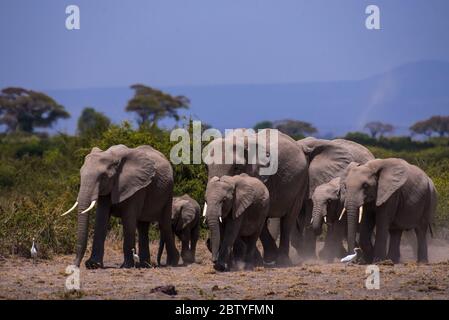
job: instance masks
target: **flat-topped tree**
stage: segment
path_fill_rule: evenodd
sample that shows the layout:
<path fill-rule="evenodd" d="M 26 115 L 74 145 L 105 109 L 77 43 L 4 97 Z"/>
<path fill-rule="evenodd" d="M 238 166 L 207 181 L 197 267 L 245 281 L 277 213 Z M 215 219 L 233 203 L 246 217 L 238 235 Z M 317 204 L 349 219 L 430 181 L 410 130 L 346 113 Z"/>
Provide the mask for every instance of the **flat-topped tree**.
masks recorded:
<path fill-rule="evenodd" d="M 430 118 L 425 120 L 419 121 L 412 125 L 410 128 L 413 134 L 421 134 L 430 137 L 435 133 L 441 137 L 444 137 L 445 135 L 449 135 L 449 116 L 433 116 Z"/>
<path fill-rule="evenodd" d="M 370 133 L 372 138 L 383 137 L 385 134 L 390 133 L 394 131 L 394 126 L 390 124 L 386 123 L 383 123 L 379 121 L 374 121 L 366 124 L 364 128 L 368 130 Z"/>
<path fill-rule="evenodd" d="M 17 132 L 19 131 L 32 133 L 36 127 L 44 128 L 50 127 L 59 119 L 69 118 L 70 115 L 63 106 L 57 103 L 54 99 L 43 93 L 16 87 L 9 87 L 2 90 L 0 94 L 0 125 L 5 125 L 8 132 Z"/>
<path fill-rule="evenodd" d="M 184 96 L 173 96 L 160 90 L 140 84 L 131 85 L 131 87 L 135 92 L 133 99 L 129 100 L 125 110 L 128 112 L 137 112 L 139 125 L 144 125 L 148 124 L 152 126 L 156 126 L 158 121 L 163 118 L 168 117 L 172 118 L 178 121 L 180 117 L 178 113 L 179 109 L 188 109 L 190 102 L 188 98 Z"/>

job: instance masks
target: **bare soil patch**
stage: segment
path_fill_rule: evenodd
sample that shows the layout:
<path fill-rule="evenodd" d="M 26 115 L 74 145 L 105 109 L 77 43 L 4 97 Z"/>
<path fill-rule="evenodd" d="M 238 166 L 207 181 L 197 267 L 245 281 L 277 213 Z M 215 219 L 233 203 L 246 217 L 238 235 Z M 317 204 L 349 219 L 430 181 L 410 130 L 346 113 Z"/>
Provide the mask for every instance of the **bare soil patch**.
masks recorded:
<path fill-rule="evenodd" d="M 202 240 L 198 245 L 197 263 L 188 266 L 147 269 L 119 269 L 122 259 L 121 249 L 118 244 L 106 244 L 105 269 L 97 270 L 86 270 L 83 265 L 81 269 L 81 292 L 74 294 L 65 293 L 64 286 L 66 278 L 65 269 L 73 260 L 73 256 L 58 256 L 50 260 L 39 260 L 35 265 L 30 259 L 15 257 L 0 260 L 0 299 L 449 299 L 449 245 L 441 240 L 432 240 L 429 250 L 431 263 L 422 265 L 415 264 L 411 247 L 404 245 L 401 252 L 404 263 L 393 265 L 380 265 L 380 290 L 366 290 L 365 285 L 365 266 L 338 263 L 326 264 L 320 261 L 305 261 L 288 268 L 257 268 L 253 271 L 242 271 L 218 273 L 213 270 L 209 254 Z M 177 295 L 170 296 L 159 291 L 151 292 L 154 287 L 172 285 L 176 288 Z M 153 260 L 157 249 L 157 243 L 151 245 Z"/>

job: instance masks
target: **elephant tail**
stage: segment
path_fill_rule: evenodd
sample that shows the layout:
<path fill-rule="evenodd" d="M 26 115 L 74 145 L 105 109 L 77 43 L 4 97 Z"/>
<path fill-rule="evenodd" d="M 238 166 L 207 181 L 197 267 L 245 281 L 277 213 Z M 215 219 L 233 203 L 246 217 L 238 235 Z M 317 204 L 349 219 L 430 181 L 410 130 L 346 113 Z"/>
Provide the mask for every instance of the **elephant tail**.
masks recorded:
<path fill-rule="evenodd" d="M 161 236 L 159 244 L 158 252 L 157 257 L 157 262 L 158 266 L 161 266 L 161 256 L 162 256 L 165 244 L 165 243 L 162 236 Z"/>

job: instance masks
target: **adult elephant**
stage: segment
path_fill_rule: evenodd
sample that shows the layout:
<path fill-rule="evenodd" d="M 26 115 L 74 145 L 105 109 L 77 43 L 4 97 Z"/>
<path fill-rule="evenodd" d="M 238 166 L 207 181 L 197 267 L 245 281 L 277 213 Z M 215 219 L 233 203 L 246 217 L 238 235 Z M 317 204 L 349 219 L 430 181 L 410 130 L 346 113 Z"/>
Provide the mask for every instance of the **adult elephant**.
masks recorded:
<path fill-rule="evenodd" d="M 275 130 L 266 129 L 255 133 L 246 132 L 242 135 L 236 134 L 216 139 L 207 146 L 207 153 L 212 160 L 208 164 L 208 178 L 237 175 L 243 173 L 259 178 L 265 183 L 270 195 L 270 206 L 268 217 L 273 218 L 280 218 L 280 242 L 278 250 L 275 241 L 268 231 L 266 222 L 260 237 L 264 250 L 264 259 L 267 263 L 276 261 L 278 265 L 287 265 L 291 263 L 289 257 L 290 233 L 293 225 L 294 225 L 307 188 L 307 162 L 305 154 L 296 142 L 288 136 Z M 266 150 L 266 157 L 258 157 L 256 161 L 248 161 L 251 147 L 257 146 L 257 150 Z M 229 162 L 225 162 L 225 152 L 219 157 L 214 157 L 214 153 L 218 150 L 226 151 L 226 146 L 231 146 L 234 155 Z M 260 169 L 272 167 L 276 161 L 277 170 L 270 175 L 264 175 Z M 212 229 L 219 226 L 210 225 Z M 262 137 L 268 137 L 265 142 Z M 270 139 L 277 135 L 277 139 Z M 243 150 L 241 155 L 238 150 Z"/>
<path fill-rule="evenodd" d="M 103 267 L 104 244 L 110 215 L 121 217 L 124 237 L 123 248 L 124 260 L 122 267 L 129 268 L 134 266 L 133 251 L 135 247 L 135 234 L 137 226 L 139 233 L 139 255 L 141 266 L 148 267 L 150 263 L 149 241 L 148 234 L 150 222 L 158 222 L 161 230 L 161 236 L 167 245 L 169 264 L 176 265 L 179 259 L 179 254 L 175 246 L 173 234 L 171 228 L 171 218 L 173 183 L 173 172 L 170 164 L 163 154 L 149 146 L 140 146 L 136 148 L 129 148 L 123 145 L 115 145 L 104 151 L 94 147 L 86 157 L 80 172 L 81 179 L 77 202 L 66 214 L 78 207 L 78 216 L 77 239 L 75 265 L 79 266 L 85 253 L 88 237 L 89 211 L 97 204 L 94 236 L 91 256 L 85 263 L 87 268 L 92 269 Z"/>
<path fill-rule="evenodd" d="M 367 263 L 382 261 L 387 257 L 386 249 L 388 236 L 390 234 L 390 241 L 388 257 L 395 263 L 399 261 L 400 253 L 399 249 L 401 237 L 403 230 L 414 229 L 418 240 L 418 262 L 427 262 L 428 258 L 427 249 L 426 235 L 434 214 L 436 206 L 436 191 L 432 180 L 419 168 L 408 163 L 404 160 L 395 158 L 377 159 L 369 161 L 363 165 L 352 163 L 342 186 L 342 191 L 345 195 L 345 206 L 348 216 L 348 251 L 353 252 L 355 244 L 355 238 L 357 223 L 361 223 L 360 228 L 360 245 Z M 371 237 L 374 226 L 376 229 L 374 249 L 372 246 Z"/>
<path fill-rule="evenodd" d="M 318 186 L 328 183 L 332 180 L 343 175 L 351 162 L 365 163 L 370 160 L 374 159 L 372 153 L 365 147 L 357 143 L 343 139 L 328 140 L 309 137 L 296 142 L 307 156 L 308 162 L 308 193 L 294 230 L 292 236 L 292 244 L 301 256 L 310 256 L 315 257 L 316 245 L 316 235 L 321 234 L 323 220 L 325 215 L 329 213 L 331 217 L 338 215 L 337 210 L 341 211 L 339 203 L 339 198 L 332 201 L 326 202 L 319 206 L 314 206 L 312 198 Z M 333 247 L 326 246 L 324 254 L 330 260 L 334 256 L 327 254 L 331 252 L 341 252 L 341 247 Z M 338 233 L 340 239 L 342 234 L 340 228 L 330 228 Z M 330 240 L 335 242 L 333 238 L 335 236 L 332 232 L 328 234 Z M 312 229 L 307 227 L 313 221 Z M 329 241 L 325 242 L 329 245 Z"/>

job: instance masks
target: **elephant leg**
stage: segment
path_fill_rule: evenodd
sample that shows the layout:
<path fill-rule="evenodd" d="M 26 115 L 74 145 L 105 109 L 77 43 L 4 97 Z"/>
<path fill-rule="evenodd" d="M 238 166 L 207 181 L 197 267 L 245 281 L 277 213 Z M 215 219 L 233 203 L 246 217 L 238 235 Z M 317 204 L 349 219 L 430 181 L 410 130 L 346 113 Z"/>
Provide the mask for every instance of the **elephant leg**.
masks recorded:
<path fill-rule="evenodd" d="M 316 236 L 312 229 L 313 228 L 308 227 L 310 223 L 312 216 L 312 212 L 313 204 L 310 199 L 305 202 L 304 208 L 301 213 L 305 215 L 305 222 L 307 227 L 305 227 L 303 233 L 303 238 L 302 236 L 303 243 L 301 247 L 301 255 L 307 258 L 316 258 Z"/>
<path fill-rule="evenodd" d="M 199 223 L 192 229 L 191 234 L 191 242 L 190 246 L 191 254 L 191 259 L 192 257 L 191 263 L 195 263 L 196 252 L 196 248 L 197 242 L 199 238 L 199 233 L 200 227 Z"/>
<path fill-rule="evenodd" d="M 426 236 L 427 232 L 427 225 L 424 227 L 420 227 L 415 229 L 416 237 L 417 235 L 418 253 L 418 263 L 427 263 L 428 261 L 428 257 L 427 240 Z"/>
<path fill-rule="evenodd" d="M 100 198 L 96 211 L 96 215 L 94 235 L 92 248 L 92 252 L 90 258 L 85 262 L 86 268 L 91 269 L 103 268 L 104 249 L 104 245 L 108 229 L 110 218 L 110 203 L 106 199 Z"/>
<path fill-rule="evenodd" d="M 363 253 L 363 258 L 366 263 L 372 263 L 374 256 L 374 248 L 371 240 L 373 232 L 375 225 L 375 212 L 371 213 L 372 212 L 367 212 L 366 216 L 362 223 L 360 227 L 360 247 Z"/>
<path fill-rule="evenodd" d="M 256 244 L 256 247 L 254 251 L 254 262 L 255 266 L 263 266 L 263 258 Z"/>
<path fill-rule="evenodd" d="M 400 247 L 402 232 L 402 230 L 396 229 L 392 229 L 394 230 L 390 230 L 390 241 L 388 254 L 387 258 L 391 260 L 395 263 L 399 263 L 400 257 Z"/>
<path fill-rule="evenodd" d="M 190 243 L 190 234 L 189 232 L 185 232 L 187 233 L 181 238 L 183 238 L 181 242 L 181 255 L 183 262 L 184 265 L 191 263 L 192 258 L 191 260 Z"/>
<path fill-rule="evenodd" d="M 223 239 L 220 248 L 217 261 L 214 266 L 215 270 L 222 271 L 229 270 L 230 257 L 232 250 L 240 231 L 240 227 L 242 219 L 242 216 L 238 219 L 227 219 L 224 229 Z"/>
<path fill-rule="evenodd" d="M 272 264 L 276 259 L 277 257 L 277 253 L 278 249 L 275 241 L 268 230 L 267 223 L 265 222 L 260 235 L 260 239 L 262 243 L 263 247 L 263 258 L 264 262 Z"/>
<path fill-rule="evenodd" d="M 246 250 L 244 262 L 245 262 L 245 270 L 253 270 L 255 266 L 255 260 L 256 244 L 258 237 L 256 233 L 255 235 L 251 236 L 245 238 Z"/>
<path fill-rule="evenodd" d="M 384 211 L 379 214 L 377 214 L 376 219 L 376 230 L 374 250 L 374 256 L 373 261 L 374 263 L 382 261 L 386 259 L 386 251 L 388 236 L 389 235 L 388 228 L 387 213 Z"/>
<path fill-rule="evenodd" d="M 147 268 L 152 267 L 150 259 L 149 237 L 149 227 L 150 223 L 148 222 L 138 222 L 137 227 L 138 225 L 139 253 L 140 267 L 142 267 Z"/>
<path fill-rule="evenodd" d="M 294 216 L 285 216 L 281 218 L 281 234 L 280 239 L 279 252 L 275 263 L 279 266 L 287 266 L 291 265 L 291 261 L 289 257 L 290 239 L 290 234 L 293 223 L 294 224 L 296 217 Z"/>
<path fill-rule="evenodd" d="M 161 233 L 161 237 L 164 241 L 167 249 L 167 265 L 176 266 L 178 265 L 179 257 L 179 253 L 177 248 L 176 250 L 175 239 L 171 224 L 171 210 L 172 202 L 171 197 L 169 203 L 167 203 L 164 209 L 164 212 L 159 223 L 159 229 Z"/>
<path fill-rule="evenodd" d="M 163 252 L 165 244 L 163 239 L 161 235 L 160 237 L 159 246 L 157 256 L 157 265 L 160 266 L 161 266 L 161 259 Z"/>
<path fill-rule="evenodd" d="M 334 226 L 328 228 L 323 249 L 320 251 L 319 256 L 320 258 L 325 260 L 330 263 L 333 262 L 334 258 L 339 256 L 341 254 L 342 244 L 341 239 L 338 228 L 334 224 Z"/>
<path fill-rule="evenodd" d="M 127 215 L 126 217 L 122 217 L 123 233 L 124 238 L 123 247 L 124 261 L 120 268 L 131 268 L 135 266 L 133 256 L 132 250 L 135 249 L 135 245 L 136 223 L 135 217 L 131 215 Z"/>
<path fill-rule="evenodd" d="M 242 237 L 237 237 L 234 243 L 232 250 L 232 257 L 230 257 L 229 262 L 230 260 L 230 264 L 229 268 L 231 268 L 235 265 L 244 261 L 244 259 L 246 251 L 246 244 Z"/>

